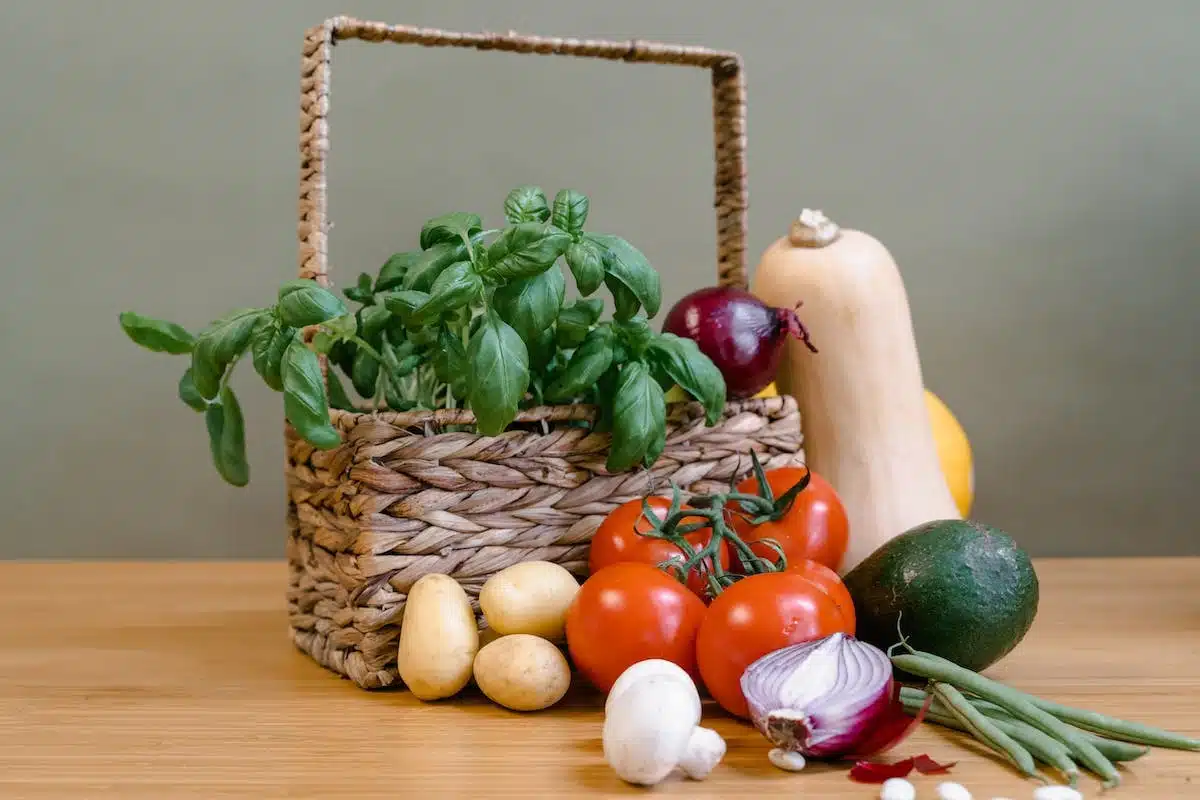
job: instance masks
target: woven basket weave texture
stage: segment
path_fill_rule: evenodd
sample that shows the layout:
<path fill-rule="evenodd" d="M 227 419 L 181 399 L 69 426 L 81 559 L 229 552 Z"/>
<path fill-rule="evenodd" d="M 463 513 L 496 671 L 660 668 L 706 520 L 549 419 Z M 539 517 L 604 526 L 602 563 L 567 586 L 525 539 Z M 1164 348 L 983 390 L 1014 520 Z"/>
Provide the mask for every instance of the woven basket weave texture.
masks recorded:
<path fill-rule="evenodd" d="M 491 574 L 520 561 L 548 559 L 585 578 L 588 542 L 606 514 L 620 504 L 675 483 L 688 492 L 718 491 L 750 472 L 752 450 L 768 468 L 803 462 L 799 413 L 792 397 L 775 397 L 728 403 L 720 423 L 707 428 L 698 403 L 669 405 L 666 447 L 652 469 L 613 474 L 604 469 L 609 437 L 572 424 L 590 419 L 594 409 L 584 406 L 538 407 L 521 412 L 509 430 L 495 438 L 446 428 L 475 422 L 469 410 L 405 412 L 330 412 L 345 444 L 331 451 L 316 450 L 285 425 L 289 580 L 289 624 L 295 645 L 326 667 L 368 689 L 397 685 L 396 652 L 406 593 L 417 578 L 433 572 L 451 575 L 463 585 L 476 608 L 479 589 Z M 360 21 L 339 16 L 307 31 L 303 47 L 300 140 L 299 275 L 329 285 L 327 256 L 326 169 L 331 54 L 336 41 L 351 39 L 703 67 L 712 73 L 718 280 L 721 285 L 746 286 L 745 90 L 737 54 L 650 42 L 612 42 L 502 34 L 468 34 Z"/>

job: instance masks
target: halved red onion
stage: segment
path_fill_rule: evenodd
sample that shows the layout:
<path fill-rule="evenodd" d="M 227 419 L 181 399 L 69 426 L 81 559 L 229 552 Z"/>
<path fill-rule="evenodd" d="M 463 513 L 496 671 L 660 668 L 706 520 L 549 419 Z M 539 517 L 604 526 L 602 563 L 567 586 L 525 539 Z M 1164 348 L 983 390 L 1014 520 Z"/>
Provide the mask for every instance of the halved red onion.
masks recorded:
<path fill-rule="evenodd" d="M 763 656 L 748 667 L 740 680 L 753 722 L 773 746 L 815 758 L 838 758 L 849 754 L 867 755 L 864 745 L 895 745 L 897 730 L 887 730 L 887 737 L 879 737 L 878 727 L 891 728 L 899 702 L 894 688 L 891 661 L 883 651 L 842 632 L 827 637 L 786 647 Z"/>

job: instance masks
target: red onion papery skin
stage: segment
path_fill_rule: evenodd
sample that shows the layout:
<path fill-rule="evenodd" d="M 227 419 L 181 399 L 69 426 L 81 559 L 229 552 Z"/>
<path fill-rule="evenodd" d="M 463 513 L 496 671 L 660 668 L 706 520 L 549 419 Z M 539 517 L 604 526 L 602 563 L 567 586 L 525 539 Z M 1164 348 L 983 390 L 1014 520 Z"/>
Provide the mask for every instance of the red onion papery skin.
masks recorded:
<path fill-rule="evenodd" d="M 726 381 L 727 397 L 735 399 L 751 397 L 766 387 L 775 377 L 785 337 L 790 334 L 805 342 L 813 352 L 818 352 L 808 339 L 808 333 L 793 310 L 769 307 L 748 291 L 729 287 L 708 287 L 688 294 L 673 306 L 665 317 L 662 331 L 694 340 L 700 350 L 716 365 Z"/>
<path fill-rule="evenodd" d="M 783 648 L 764 656 L 750 665 L 742 676 L 741 685 L 754 724 L 773 746 L 814 758 L 836 759 L 851 753 L 861 753 L 861 746 L 869 740 L 881 722 L 887 721 L 896 701 L 890 660 L 881 650 L 843 633 L 837 633 L 828 637 Z M 824 693 L 810 700 L 803 709 L 788 709 L 781 698 L 787 682 L 816 654 L 820 657 L 822 648 L 833 651 L 836 662 L 836 678 Z"/>

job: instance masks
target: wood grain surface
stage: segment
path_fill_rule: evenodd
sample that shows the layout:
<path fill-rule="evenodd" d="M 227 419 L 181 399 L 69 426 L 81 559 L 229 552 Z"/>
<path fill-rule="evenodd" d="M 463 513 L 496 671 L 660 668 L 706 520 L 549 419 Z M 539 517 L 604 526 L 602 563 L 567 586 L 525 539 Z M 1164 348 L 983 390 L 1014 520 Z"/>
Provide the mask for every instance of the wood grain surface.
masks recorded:
<path fill-rule="evenodd" d="M 601 698 L 579 681 L 559 707 L 523 715 L 493 707 L 475 691 L 440 704 L 421 704 L 403 691 L 366 692 L 327 672 L 292 648 L 285 631 L 283 564 L 210 562 L 182 564 L 0 564 L 0 798 L 456 798 L 655 796 L 696 797 L 878 798 L 879 788 L 850 782 L 845 767 L 814 765 L 795 775 L 770 767 L 765 743 L 753 730 L 706 705 L 705 724 L 720 730 L 730 744 L 726 759 L 705 783 L 674 779 L 649 791 L 624 786 L 606 766 L 600 751 Z M 1039 560 L 1043 606 L 1026 642 L 988 674 L 1043 696 L 1200 736 L 1200 559 L 1126 560 Z M 954 733 L 927 724 L 899 748 L 897 756 L 920 753 L 958 762 L 950 778 L 969 787 L 975 798 L 1030 798 L 1036 785 Z M 1200 798 L 1200 753 L 1157 750 L 1124 769 L 1124 784 L 1105 798 Z M 939 778 L 914 776 L 919 798 L 932 797 Z M 1089 776 L 1082 787 L 1088 797 L 1100 797 L 1099 784 Z"/>

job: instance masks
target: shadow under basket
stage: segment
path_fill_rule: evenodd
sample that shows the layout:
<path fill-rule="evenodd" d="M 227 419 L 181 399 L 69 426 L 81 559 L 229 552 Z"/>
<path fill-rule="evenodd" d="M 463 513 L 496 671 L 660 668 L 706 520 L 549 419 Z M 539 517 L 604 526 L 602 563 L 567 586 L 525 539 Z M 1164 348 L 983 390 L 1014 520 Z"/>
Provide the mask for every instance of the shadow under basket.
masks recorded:
<path fill-rule="evenodd" d="M 610 437 L 579 426 L 592 412 L 587 406 L 541 407 L 521 414 L 513 428 L 495 437 L 444 428 L 474 421 L 469 411 L 351 413 L 333 411 L 334 422 L 346 443 L 331 451 L 316 450 L 287 426 L 289 624 L 295 644 L 327 668 L 370 690 L 400 684 L 396 668 L 398 641 L 407 592 L 416 580 L 428 573 L 448 573 L 464 586 L 478 615 L 478 593 L 488 576 L 521 561 L 544 560 L 561 564 L 580 579 L 586 578 L 589 541 L 606 515 L 619 505 L 652 492 L 668 493 L 670 480 L 689 493 L 718 492 L 752 471 L 752 449 L 767 468 L 803 463 L 799 414 L 793 397 L 772 397 L 729 403 L 718 425 L 706 428 L 699 403 L 678 403 L 669 405 L 666 448 L 652 468 L 613 474 L 604 469 Z"/>

